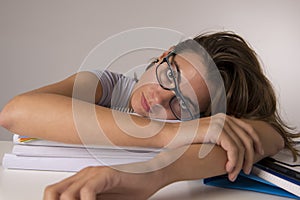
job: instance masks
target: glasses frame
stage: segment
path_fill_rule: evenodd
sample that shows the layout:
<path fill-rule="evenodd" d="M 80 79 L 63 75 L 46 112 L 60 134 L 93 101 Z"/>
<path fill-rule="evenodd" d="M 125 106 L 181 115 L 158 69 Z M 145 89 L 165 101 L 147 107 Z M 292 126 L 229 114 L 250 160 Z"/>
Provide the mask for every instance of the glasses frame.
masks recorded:
<path fill-rule="evenodd" d="M 179 88 L 178 84 L 178 80 L 177 76 L 175 79 L 174 71 L 172 66 L 169 61 L 169 59 L 172 55 L 173 56 L 175 57 L 176 53 L 173 51 L 171 51 L 168 55 L 164 57 L 162 61 L 156 66 L 156 77 L 158 82 L 160 86 L 161 87 L 166 90 L 172 91 L 176 94 L 170 99 L 169 104 L 170 108 L 173 114 L 178 120 L 185 121 L 191 120 L 199 117 L 199 114 L 193 115 L 189 107 L 188 106 L 186 98 L 183 96 Z M 168 66 L 168 68 L 172 74 L 172 76 L 174 83 L 174 88 L 169 88 L 164 86 L 161 82 L 160 77 L 159 79 L 158 68 L 164 63 L 166 62 Z M 177 115 L 175 111 L 173 111 L 172 106 L 171 104 L 174 99 L 174 98 L 178 98 L 179 96 L 179 100 L 182 100 L 187 107 L 188 113 L 189 111 L 190 118 L 186 118 L 182 119 L 182 117 Z M 176 66 L 176 69 L 178 73 L 179 75 L 180 73 L 178 66 Z"/>

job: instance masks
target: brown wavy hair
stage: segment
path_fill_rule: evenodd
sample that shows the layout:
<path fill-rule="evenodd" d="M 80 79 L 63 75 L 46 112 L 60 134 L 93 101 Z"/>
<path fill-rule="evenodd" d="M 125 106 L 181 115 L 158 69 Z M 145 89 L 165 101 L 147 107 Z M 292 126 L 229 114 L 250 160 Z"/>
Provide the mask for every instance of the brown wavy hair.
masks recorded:
<path fill-rule="evenodd" d="M 249 46 L 245 40 L 236 34 L 231 32 L 218 32 L 216 33 L 209 33 L 201 34 L 193 38 L 194 41 L 198 42 L 207 52 L 213 60 L 219 71 L 223 80 L 226 92 L 227 107 L 226 114 L 233 116 L 237 118 L 242 118 L 265 121 L 271 125 L 280 133 L 284 140 L 286 147 L 291 150 L 295 161 L 299 152 L 294 147 L 294 143 L 293 138 L 299 137 L 300 133 L 295 133 L 295 129 L 291 128 L 282 120 L 277 111 L 278 107 L 275 92 L 270 82 L 264 74 L 260 63 L 254 50 Z"/>

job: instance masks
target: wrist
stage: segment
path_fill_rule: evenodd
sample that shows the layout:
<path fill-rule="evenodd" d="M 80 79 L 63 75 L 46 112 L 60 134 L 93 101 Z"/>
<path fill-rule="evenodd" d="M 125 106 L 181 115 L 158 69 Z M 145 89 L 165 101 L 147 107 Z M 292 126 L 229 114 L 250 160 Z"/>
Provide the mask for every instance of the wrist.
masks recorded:
<path fill-rule="evenodd" d="M 179 123 L 165 123 L 163 130 L 161 131 L 159 135 L 159 139 L 158 139 L 160 147 L 166 148 L 164 147 L 170 147 L 170 145 L 173 140 L 176 136 L 178 130 L 181 125 L 181 122 L 177 122 Z"/>
<path fill-rule="evenodd" d="M 210 120 L 209 116 L 206 118 L 196 119 L 191 121 L 187 121 L 175 123 L 166 123 L 163 131 L 161 132 L 159 141 L 161 142 L 160 146 L 164 147 L 171 148 L 176 148 L 180 147 L 184 145 L 189 145 L 195 143 L 203 143 L 204 141 L 205 135 L 209 126 Z"/>
<path fill-rule="evenodd" d="M 147 174 L 147 180 L 150 180 L 150 183 L 156 185 L 158 189 L 165 187 L 165 186 L 170 184 L 175 181 L 174 178 L 168 169 L 167 168 L 169 167 L 165 167 L 148 173 Z"/>
<path fill-rule="evenodd" d="M 124 171 L 118 171 L 120 183 L 119 181 L 120 186 L 124 185 L 128 188 L 132 188 L 132 192 L 137 193 L 137 195 L 140 191 L 144 197 L 141 199 L 147 199 L 156 192 L 167 185 L 171 183 L 164 169 L 154 170 L 154 169 L 150 171 L 145 170 L 144 172 L 140 170 L 145 167 L 147 168 L 148 167 L 143 165 L 149 165 L 149 163 L 139 163 L 135 164 L 131 164 L 126 166 L 130 168 L 129 172 L 128 169 Z M 131 170 L 136 169 L 136 172 Z"/>
<path fill-rule="evenodd" d="M 186 145 L 188 145 L 196 143 L 204 143 L 204 139 L 207 131 L 207 128 L 209 124 L 210 118 L 200 118 L 202 119 L 197 119 L 189 121 L 185 121 L 180 123 L 175 124 L 176 126 L 172 127 L 174 128 L 169 130 L 171 130 L 168 135 L 168 140 L 166 145 L 171 148 L 177 148 Z"/>

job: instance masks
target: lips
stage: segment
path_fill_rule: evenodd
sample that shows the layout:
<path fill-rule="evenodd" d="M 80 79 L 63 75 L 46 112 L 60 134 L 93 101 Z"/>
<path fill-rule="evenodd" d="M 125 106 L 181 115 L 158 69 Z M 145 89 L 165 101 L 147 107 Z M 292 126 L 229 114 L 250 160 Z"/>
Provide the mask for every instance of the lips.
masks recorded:
<path fill-rule="evenodd" d="M 149 112 L 150 111 L 150 107 L 143 93 L 141 99 L 141 104 L 143 108 L 146 112 Z"/>

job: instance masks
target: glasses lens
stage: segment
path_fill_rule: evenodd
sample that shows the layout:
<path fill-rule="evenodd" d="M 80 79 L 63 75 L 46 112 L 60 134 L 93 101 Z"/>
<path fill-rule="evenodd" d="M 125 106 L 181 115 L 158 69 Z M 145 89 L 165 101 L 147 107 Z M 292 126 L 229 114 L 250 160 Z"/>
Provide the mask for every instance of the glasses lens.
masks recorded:
<path fill-rule="evenodd" d="M 178 79 L 178 72 L 176 67 L 170 64 L 166 57 L 165 59 L 157 68 L 157 72 L 156 70 L 157 76 L 157 78 L 162 87 L 166 89 L 174 89 L 176 86 L 175 80 L 176 82 Z"/>
<path fill-rule="evenodd" d="M 191 111 L 190 113 L 189 108 L 193 108 L 192 107 L 191 103 L 187 100 L 184 101 L 180 98 L 175 96 L 171 99 L 170 103 L 170 107 L 173 113 L 178 119 L 185 120 L 191 119 L 194 117 L 191 115 Z"/>

